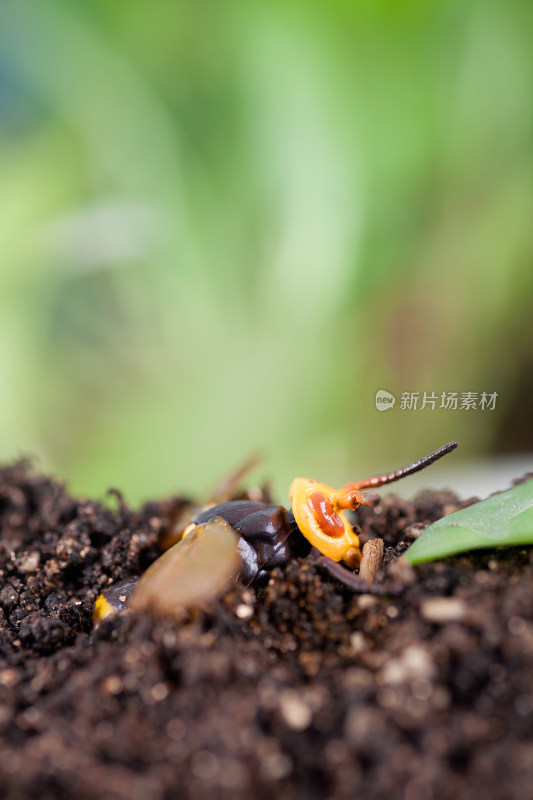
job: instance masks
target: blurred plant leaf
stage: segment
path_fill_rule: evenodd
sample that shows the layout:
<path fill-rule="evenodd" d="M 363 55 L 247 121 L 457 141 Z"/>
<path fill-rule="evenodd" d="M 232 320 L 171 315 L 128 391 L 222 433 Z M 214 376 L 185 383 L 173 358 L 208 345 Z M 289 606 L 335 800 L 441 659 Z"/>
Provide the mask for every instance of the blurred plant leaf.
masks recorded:
<path fill-rule="evenodd" d="M 469 507 L 444 517 L 428 527 L 416 542 L 408 549 L 405 556 L 410 563 L 416 564 L 475 549 L 493 548 L 497 546 L 510 546 L 533 544 L 533 480 L 529 480 L 509 490 L 490 497 Z"/>

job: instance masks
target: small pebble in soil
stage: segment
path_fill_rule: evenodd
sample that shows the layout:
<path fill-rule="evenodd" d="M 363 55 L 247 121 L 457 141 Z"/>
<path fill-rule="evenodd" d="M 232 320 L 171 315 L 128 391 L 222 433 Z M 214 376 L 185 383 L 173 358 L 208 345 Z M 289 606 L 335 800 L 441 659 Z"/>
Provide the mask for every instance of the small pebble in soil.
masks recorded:
<path fill-rule="evenodd" d="M 423 618 L 431 622 L 437 623 L 456 622 L 464 620 L 467 610 L 467 606 L 461 599 L 450 597 L 433 597 L 423 601 L 421 605 L 421 614 Z"/>

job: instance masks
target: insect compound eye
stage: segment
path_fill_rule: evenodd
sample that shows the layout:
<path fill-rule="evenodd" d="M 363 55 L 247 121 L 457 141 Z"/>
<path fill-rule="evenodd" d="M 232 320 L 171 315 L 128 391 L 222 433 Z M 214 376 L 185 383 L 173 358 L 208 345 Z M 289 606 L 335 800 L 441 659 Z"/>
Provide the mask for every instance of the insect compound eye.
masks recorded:
<path fill-rule="evenodd" d="M 340 516 L 335 510 L 331 501 L 319 491 L 314 491 L 307 497 L 307 503 L 322 532 L 327 535 L 333 538 L 339 538 L 343 536 L 345 532 L 345 526 Z"/>

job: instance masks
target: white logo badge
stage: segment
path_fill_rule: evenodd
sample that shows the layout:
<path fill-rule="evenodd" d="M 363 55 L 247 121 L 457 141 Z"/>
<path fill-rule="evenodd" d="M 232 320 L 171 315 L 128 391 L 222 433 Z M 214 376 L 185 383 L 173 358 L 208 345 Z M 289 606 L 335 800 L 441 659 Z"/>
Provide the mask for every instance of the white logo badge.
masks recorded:
<path fill-rule="evenodd" d="M 393 408 L 395 404 L 396 400 L 395 396 L 389 392 L 385 390 L 377 390 L 375 397 L 375 406 L 378 411 L 385 411 Z"/>

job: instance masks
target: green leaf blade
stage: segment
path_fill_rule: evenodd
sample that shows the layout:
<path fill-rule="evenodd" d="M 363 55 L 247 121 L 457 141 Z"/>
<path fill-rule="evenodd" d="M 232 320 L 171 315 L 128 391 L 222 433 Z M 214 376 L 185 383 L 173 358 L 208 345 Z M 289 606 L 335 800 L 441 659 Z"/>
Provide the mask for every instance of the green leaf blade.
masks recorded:
<path fill-rule="evenodd" d="M 528 544 L 533 544 L 533 480 L 529 480 L 507 491 L 495 495 L 466 508 L 442 518 L 428 527 L 406 552 L 405 557 L 412 565 L 476 549 L 490 549 L 500 546 L 514 546 Z"/>

